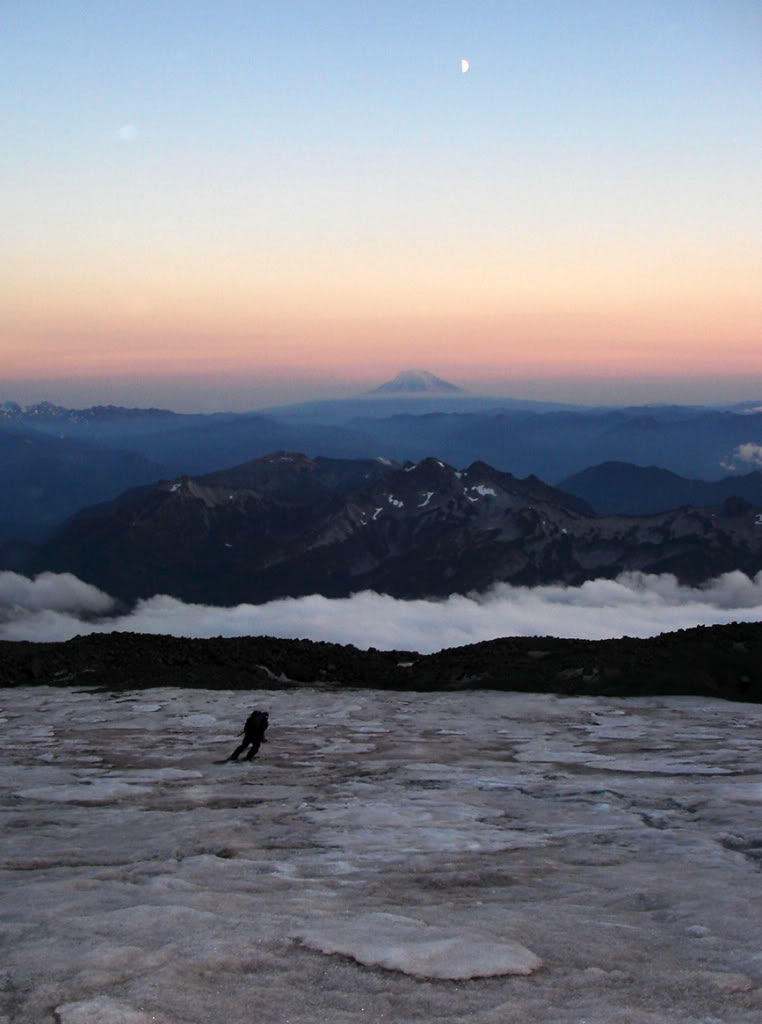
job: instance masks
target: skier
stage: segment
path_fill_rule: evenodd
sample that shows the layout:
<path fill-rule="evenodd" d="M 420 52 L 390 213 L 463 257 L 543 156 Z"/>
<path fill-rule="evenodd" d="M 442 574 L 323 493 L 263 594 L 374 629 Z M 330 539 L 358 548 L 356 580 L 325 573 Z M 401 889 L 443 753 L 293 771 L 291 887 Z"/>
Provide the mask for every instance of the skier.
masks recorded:
<path fill-rule="evenodd" d="M 266 742 L 265 732 L 269 725 L 268 713 L 258 710 L 254 710 L 245 722 L 243 741 L 230 756 L 230 760 L 237 760 L 239 756 L 247 746 L 251 746 L 246 758 L 251 761 L 257 753 L 261 743 Z"/>

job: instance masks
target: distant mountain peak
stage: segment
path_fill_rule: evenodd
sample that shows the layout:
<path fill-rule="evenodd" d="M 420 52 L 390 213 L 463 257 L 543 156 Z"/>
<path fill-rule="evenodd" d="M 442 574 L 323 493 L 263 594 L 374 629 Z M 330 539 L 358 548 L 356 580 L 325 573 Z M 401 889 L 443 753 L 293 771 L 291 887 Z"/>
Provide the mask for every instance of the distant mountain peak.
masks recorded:
<path fill-rule="evenodd" d="M 428 394 L 432 395 L 453 394 L 466 394 L 465 390 L 424 370 L 407 370 L 401 372 L 391 380 L 370 391 L 369 394 Z"/>

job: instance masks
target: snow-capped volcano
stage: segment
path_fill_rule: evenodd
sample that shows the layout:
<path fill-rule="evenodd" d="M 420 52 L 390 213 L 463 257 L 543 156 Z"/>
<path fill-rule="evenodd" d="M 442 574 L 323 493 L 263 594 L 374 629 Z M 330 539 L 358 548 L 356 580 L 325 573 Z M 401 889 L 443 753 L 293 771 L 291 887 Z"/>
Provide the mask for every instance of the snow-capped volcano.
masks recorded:
<path fill-rule="evenodd" d="M 465 395 L 465 390 L 424 370 L 407 370 L 401 372 L 391 380 L 386 382 L 368 393 L 373 394 L 427 394 L 436 395 L 461 393 Z"/>

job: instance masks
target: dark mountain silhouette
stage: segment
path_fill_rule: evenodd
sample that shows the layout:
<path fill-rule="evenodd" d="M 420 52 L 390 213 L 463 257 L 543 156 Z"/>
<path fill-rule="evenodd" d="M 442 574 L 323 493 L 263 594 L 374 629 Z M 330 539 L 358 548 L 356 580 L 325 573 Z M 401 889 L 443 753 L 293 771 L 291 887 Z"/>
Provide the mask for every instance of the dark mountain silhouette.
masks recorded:
<path fill-rule="evenodd" d="M 133 452 L 116 450 L 78 440 L 57 438 L 8 422 L 0 425 L 0 541 L 38 539 L 43 532 L 85 506 L 114 497 L 128 487 L 158 480 L 167 473 L 165 467 Z"/>
<path fill-rule="evenodd" d="M 762 444 L 762 413 L 677 406 L 635 407 L 615 409 L 561 408 L 509 399 L 483 398 L 460 392 L 399 392 L 273 408 L 268 413 L 181 415 L 162 410 L 129 410 L 109 406 L 69 411 L 44 402 L 25 411 L 6 402 L 0 424 L 131 451 L 165 467 L 168 475 L 205 473 L 280 449 L 304 452 L 313 457 L 362 458 L 383 455 L 398 461 L 420 461 L 433 451 L 452 465 L 467 465 L 478 459 L 519 476 L 534 474 L 555 483 L 595 465 L 610 461 L 626 462 L 643 467 L 658 466 L 687 478 L 711 481 L 727 476 L 730 465 L 739 476 L 756 467 L 743 459 L 742 446 Z"/>
<path fill-rule="evenodd" d="M 81 512 L 36 551 L 26 564 L 27 571 L 70 571 L 125 601 L 164 592 L 190 601 L 229 604 L 313 593 L 339 597 L 367 588 L 409 598 L 482 590 L 499 581 L 528 585 L 559 581 L 575 584 L 600 576 L 613 577 L 625 570 L 674 573 L 684 582 L 696 583 L 735 568 L 754 575 L 762 566 L 762 514 L 741 500 L 732 499 L 715 509 L 687 508 L 650 517 L 595 517 L 586 503 L 533 477 L 521 480 L 478 461 L 461 472 L 434 458 L 400 467 L 385 460 L 332 460 L 280 452 L 232 469 L 195 478 L 185 476 L 121 495 L 117 500 Z"/>
<path fill-rule="evenodd" d="M 261 637 L 194 639 L 124 633 L 94 634 L 59 643 L 0 642 L 0 686 L 37 685 L 97 687 L 105 691 L 146 689 L 158 686 L 250 690 L 309 685 L 427 691 L 483 689 L 602 696 L 640 696 L 662 694 L 692 694 L 749 702 L 762 702 L 762 623 L 734 623 L 727 625 L 686 629 L 646 639 L 625 638 L 593 641 L 547 637 L 508 637 L 423 655 L 414 652 L 361 650 L 351 645 Z"/>
<path fill-rule="evenodd" d="M 112 423 L 116 421 L 139 421 L 149 419 L 159 419 L 170 420 L 176 418 L 178 414 L 165 409 L 149 408 L 128 408 L 110 405 L 103 406 L 99 405 L 81 409 L 72 409 L 60 406 L 48 401 L 22 406 L 15 402 L 0 402 L 0 422 L 19 423 L 26 426 L 33 425 L 38 428 L 51 423 L 57 426 L 64 424 L 105 423 Z"/>
<path fill-rule="evenodd" d="M 171 468 L 171 473 L 196 475 L 215 471 L 222 467 L 234 467 L 253 457 L 260 457 L 277 450 L 306 451 L 314 456 L 320 455 L 336 458 L 368 458 L 382 453 L 373 435 L 355 428 L 316 424 L 292 425 L 258 413 L 233 416 L 198 418 L 181 429 L 151 433 L 130 440 L 130 446 L 135 450 L 158 459 Z"/>
<path fill-rule="evenodd" d="M 757 471 L 716 481 L 690 480 L 656 466 L 642 467 L 622 462 L 610 461 L 590 468 L 563 480 L 560 487 L 588 502 L 596 512 L 602 515 L 623 514 L 639 515 L 657 513 L 685 505 L 700 506 L 717 505 L 732 497 L 739 497 L 762 507 L 762 472 Z"/>
<path fill-rule="evenodd" d="M 384 419 L 359 416 L 349 424 L 359 431 L 373 433 L 379 450 L 396 459 L 420 459 L 433 450 L 453 465 L 465 465 L 477 458 L 518 475 L 532 473 L 555 483 L 600 462 L 616 460 L 644 466 L 658 465 L 681 475 L 711 480 L 727 476 L 727 463 L 740 444 L 762 441 L 762 414 L 744 414 L 668 407 L 596 410 L 537 411 L 499 408 L 477 411 L 431 411 L 421 415 L 410 411 Z"/>

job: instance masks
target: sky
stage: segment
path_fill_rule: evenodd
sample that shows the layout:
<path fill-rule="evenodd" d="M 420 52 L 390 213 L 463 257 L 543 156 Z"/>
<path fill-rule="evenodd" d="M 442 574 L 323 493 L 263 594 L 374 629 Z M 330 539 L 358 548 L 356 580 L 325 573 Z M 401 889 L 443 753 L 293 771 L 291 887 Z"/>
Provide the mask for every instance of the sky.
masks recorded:
<path fill-rule="evenodd" d="M 762 6 L 754 0 L 395 0 L 374 4 L 336 0 L 182 0 L 3 0 L 0 4 L 0 207 L 4 233 L 0 268 L 0 399 L 108 401 L 129 394 L 137 404 L 237 408 L 363 390 L 412 365 L 480 391 L 597 402 L 602 387 L 632 399 L 745 400 L 762 394 L 762 199 Z"/>

